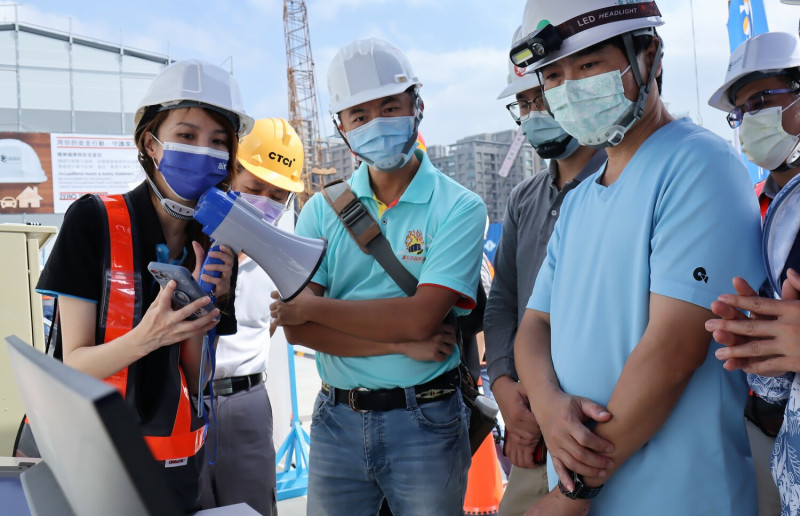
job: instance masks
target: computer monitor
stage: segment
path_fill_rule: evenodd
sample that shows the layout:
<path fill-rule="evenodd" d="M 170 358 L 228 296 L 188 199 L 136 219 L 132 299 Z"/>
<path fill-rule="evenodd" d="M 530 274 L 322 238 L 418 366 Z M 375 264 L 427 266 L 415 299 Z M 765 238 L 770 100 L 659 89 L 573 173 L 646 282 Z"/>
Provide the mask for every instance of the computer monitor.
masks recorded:
<path fill-rule="evenodd" d="M 44 463 L 48 466 L 75 514 L 91 516 L 156 514 L 161 515 L 180 514 L 172 494 L 167 489 L 164 476 L 153 459 L 132 414 L 117 390 L 103 382 L 72 369 L 26 344 L 17 337 L 6 337 L 12 367 L 23 404 Z"/>

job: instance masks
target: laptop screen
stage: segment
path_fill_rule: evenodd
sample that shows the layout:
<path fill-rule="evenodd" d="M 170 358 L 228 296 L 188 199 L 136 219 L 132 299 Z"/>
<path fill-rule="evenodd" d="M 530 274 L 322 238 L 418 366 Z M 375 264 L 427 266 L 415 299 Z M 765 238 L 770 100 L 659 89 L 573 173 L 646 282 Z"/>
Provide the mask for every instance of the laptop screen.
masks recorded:
<path fill-rule="evenodd" d="M 153 460 L 133 417 L 118 391 L 101 381 L 81 373 L 46 355 L 13 336 L 6 338 L 12 367 L 20 395 L 42 458 L 51 470 L 75 513 L 80 515 L 179 514 L 171 494 L 165 486 L 164 475 Z"/>

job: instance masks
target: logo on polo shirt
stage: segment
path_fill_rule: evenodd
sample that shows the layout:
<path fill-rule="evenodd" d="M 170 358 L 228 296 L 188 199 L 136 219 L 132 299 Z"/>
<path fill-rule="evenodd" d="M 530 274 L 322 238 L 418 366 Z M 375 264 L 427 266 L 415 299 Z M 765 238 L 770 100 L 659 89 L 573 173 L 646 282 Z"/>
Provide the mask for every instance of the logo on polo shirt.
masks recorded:
<path fill-rule="evenodd" d="M 424 261 L 424 256 L 422 256 L 425 247 L 423 233 L 419 230 L 410 230 L 405 239 L 405 246 L 408 253 L 403 255 L 401 259 L 408 261 Z"/>
<path fill-rule="evenodd" d="M 709 280 L 706 270 L 702 267 L 697 267 L 693 272 L 693 277 L 696 281 L 708 283 L 708 278 Z"/>

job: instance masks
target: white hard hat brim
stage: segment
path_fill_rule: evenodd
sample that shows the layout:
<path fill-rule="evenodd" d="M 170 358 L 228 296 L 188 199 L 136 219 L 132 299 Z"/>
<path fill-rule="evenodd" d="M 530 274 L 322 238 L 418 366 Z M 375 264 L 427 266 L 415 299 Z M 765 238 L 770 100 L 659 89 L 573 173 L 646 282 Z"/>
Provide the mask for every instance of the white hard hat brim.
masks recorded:
<path fill-rule="evenodd" d="M 800 41 L 796 35 L 782 32 L 768 32 L 757 35 L 743 43 L 733 51 L 729 60 L 728 71 L 724 83 L 709 97 L 708 104 L 712 107 L 728 112 L 735 107 L 730 99 L 730 89 L 738 82 L 749 75 L 758 73 L 765 74 L 777 74 L 785 70 L 800 67 Z"/>
<path fill-rule="evenodd" d="M 497 98 L 498 100 L 541 86 L 538 76 L 535 71 L 526 74 L 521 77 L 517 77 L 501 91 Z"/>
<path fill-rule="evenodd" d="M 336 115 L 349 108 L 377 99 L 396 95 L 402 93 L 410 88 L 415 86 L 418 88 L 422 86 L 422 82 L 413 82 L 409 83 L 400 83 L 388 84 L 381 87 L 361 92 L 347 98 L 347 100 L 330 105 L 329 111 L 332 115 Z"/>
<path fill-rule="evenodd" d="M 774 70 L 756 70 L 743 72 L 735 75 L 728 80 L 718 89 L 711 96 L 708 101 L 709 106 L 716 108 L 725 112 L 730 112 L 735 106 L 730 100 L 730 91 L 733 86 L 742 79 L 750 75 L 754 75 L 753 80 L 769 76 L 780 75 L 786 69 L 776 69 Z"/>

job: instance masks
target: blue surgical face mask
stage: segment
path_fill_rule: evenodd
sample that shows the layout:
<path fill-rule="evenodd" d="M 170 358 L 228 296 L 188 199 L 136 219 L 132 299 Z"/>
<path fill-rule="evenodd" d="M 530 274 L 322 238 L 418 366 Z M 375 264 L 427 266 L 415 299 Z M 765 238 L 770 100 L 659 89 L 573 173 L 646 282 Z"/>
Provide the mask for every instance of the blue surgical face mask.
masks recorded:
<path fill-rule="evenodd" d="M 157 166 L 169 188 L 182 200 L 189 201 L 198 199 L 205 191 L 223 181 L 228 175 L 227 165 L 229 157 L 229 152 L 209 148 L 170 142 L 162 142 L 153 136 L 163 147 L 163 155 Z"/>
<path fill-rule="evenodd" d="M 559 160 L 564 159 L 572 155 L 579 145 L 577 140 L 571 136 L 551 117 L 543 112 L 532 111 L 528 117 L 521 125 L 528 141 L 542 158 Z"/>
<path fill-rule="evenodd" d="M 619 143 L 629 127 L 620 125 L 622 119 L 633 110 L 633 102 L 626 98 L 621 76 L 629 70 L 630 66 L 621 73 L 617 70 L 577 80 L 567 80 L 562 84 L 544 92 L 549 108 L 555 119 L 567 133 L 578 139 L 581 145 L 597 147 Z"/>
<path fill-rule="evenodd" d="M 264 220 L 273 225 L 276 225 L 281 216 L 288 210 L 289 205 L 289 201 L 288 199 L 285 205 L 266 196 L 251 194 L 240 192 L 240 196 L 245 200 L 257 208 L 262 212 Z"/>
<path fill-rule="evenodd" d="M 413 143 L 405 153 L 404 148 L 412 141 L 416 140 L 415 123 L 415 116 L 399 116 L 397 117 L 384 117 L 376 118 L 361 126 L 345 133 L 348 142 L 353 152 L 370 165 L 381 171 L 392 171 L 400 168 L 408 162 L 417 144 Z"/>

